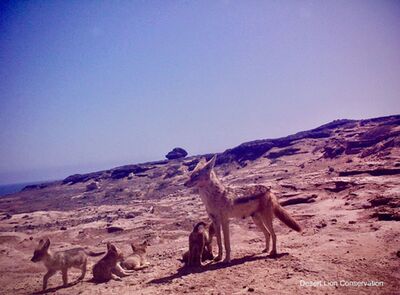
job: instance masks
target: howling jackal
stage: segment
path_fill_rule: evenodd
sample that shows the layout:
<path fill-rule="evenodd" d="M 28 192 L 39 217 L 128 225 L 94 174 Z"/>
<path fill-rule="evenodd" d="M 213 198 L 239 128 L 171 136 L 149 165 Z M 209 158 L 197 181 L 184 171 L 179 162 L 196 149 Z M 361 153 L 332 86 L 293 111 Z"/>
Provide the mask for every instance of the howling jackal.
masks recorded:
<path fill-rule="evenodd" d="M 273 227 L 273 219 L 274 215 L 280 219 L 285 224 L 296 231 L 301 232 L 301 227 L 279 203 L 276 198 L 268 188 L 262 185 L 246 186 L 237 188 L 231 187 L 225 187 L 219 180 L 213 169 L 216 159 L 215 155 L 208 163 L 204 158 L 197 164 L 185 186 L 198 188 L 200 196 L 206 208 L 207 213 L 212 220 L 214 224 L 216 232 L 218 247 L 218 256 L 214 259 L 217 261 L 221 260 L 223 255 L 221 232 L 221 226 L 223 231 L 226 254 L 224 262 L 230 262 L 230 256 L 231 250 L 230 245 L 229 222 L 230 217 L 243 218 L 251 216 L 254 222 L 265 235 L 266 245 L 263 252 L 269 252 L 269 246 L 270 236 L 272 236 L 272 249 L 269 255 L 273 256 L 277 254 L 276 245 L 276 236 Z"/>

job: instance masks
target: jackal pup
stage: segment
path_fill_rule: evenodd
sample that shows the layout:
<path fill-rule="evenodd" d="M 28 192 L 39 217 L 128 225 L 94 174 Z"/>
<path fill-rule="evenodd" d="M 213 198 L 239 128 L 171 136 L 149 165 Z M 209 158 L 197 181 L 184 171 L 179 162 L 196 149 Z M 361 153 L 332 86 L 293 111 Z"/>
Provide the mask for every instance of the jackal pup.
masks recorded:
<path fill-rule="evenodd" d="M 47 288 L 48 279 L 52 276 L 58 271 L 62 271 L 63 286 L 66 286 L 68 283 L 68 276 L 67 272 L 70 267 L 80 268 L 82 271 L 82 273 L 78 280 L 82 280 L 85 276 L 87 268 L 87 255 L 92 256 L 98 256 L 104 254 L 105 252 L 96 253 L 91 251 L 88 251 L 82 248 L 76 248 L 62 251 L 58 251 L 53 253 L 49 250 L 50 242 L 48 238 L 45 240 L 40 240 L 38 245 L 34 251 L 33 257 L 31 259 L 32 262 L 36 262 L 43 261 L 43 262 L 47 269 L 47 273 L 44 275 L 43 282 L 43 291 Z"/>
<path fill-rule="evenodd" d="M 147 260 L 146 255 L 148 243 L 149 242 L 145 241 L 144 242 L 140 244 L 136 244 L 132 243 L 131 246 L 133 253 L 131 254 L 121 262 L 121 266 L 126 269 L 131 270 L 140 270 L 145 268 L 149 266 L 150 264 Z"/>
<path fill-rule="evenodd" d="M 182 261 L 188 266 L 201 266 L 203 261 L 213 259 L 212 246 L 212 239 L 215 234 L 215 230 L 213 224 L 208 225 L 204 222 L 199 222 L 194 226 L 193 230 L 189 236 L 189 251 L 185 252 L 182 257 Z"/>
<path fill-rule="evenodd" d="M 260 185 L 255 185 L 236 187 L 225 186 L 221 182 L 213 169 L 216 161 L 216 155 L 209 162 L 203 159 L 199 162 L 191 174 L 189 179 L 185 184 L 186 187 L 196 187 L 205 206 L 207 212 L 215 227 L 218 246 L 218 255 L 215 260 L 221 260 L 223 251 L 222 246 L 221 227 L 224 237 L 224 242 L 226 253 L 225 262 L 230 262 L 231 247 L 230 246 L 229 219 L 233 217 L 238 218 L 243 218 L 251 216 L 254 222 L 264 234 L 265 238 L 265 246 L 264 253 L 269 250 L 270 235 L 272 238 L 272 249 L 270 253 L 273 256 L 277 254 L 276 245 L 276 235 L 273 228 L 273 217 L 275 216 L 292 229 L 299 232 L 301 231 L 301 227 L 279 203 L 275 196 L 268 187 Z"/>
<path fill-rule="evenodd" d="M 106 282 L 112 279 L 120 281 L 122 277 L 127 276 L 133 273 L 133 271 L 129 271 L 125 270 L 121 267 L 120 262 L 123 261 L 123 254 L 112 244 L 108 242 L 107 245 L 107 252 L 105 256 L 93 266 L 93 280 L 98 283 Z"/>

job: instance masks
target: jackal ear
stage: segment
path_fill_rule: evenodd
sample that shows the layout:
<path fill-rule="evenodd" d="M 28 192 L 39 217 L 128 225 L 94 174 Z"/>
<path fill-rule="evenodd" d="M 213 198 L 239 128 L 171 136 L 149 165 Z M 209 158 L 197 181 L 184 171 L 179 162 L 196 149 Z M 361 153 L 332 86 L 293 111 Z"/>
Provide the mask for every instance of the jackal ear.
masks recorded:
<path fill-rule="evenodd" d="M 131 246 L 133 252 L 137 251 L 136 250 L 136 248 L 135 244 L 132 243 Z"/>
<path fill-rule="evenodd" d="M 206 158 L 204 157 L 202 157 L 199 161 L 195 167 L 193 171 L 200 169 L 205 166 L 205 165 L 207 162 Z"/>
<path fill-rule="evenodd" d="M 207 161 L 205 157 L 202 157 L 199 162 L 199 164 L 203 164 L 202 165 L 206 164 Z"/>
<path fill-rule="evenodd" d="M 110 251 L 115 251 L 116 253 L 117 250 L 115 246 L 109 242 L 107 242 L 107 250 Z"/>
<path fill-rule="evenodd" d="M 118 252 L 116 246 L 112 244 L 110 244 L 110 246 L 109 250 L 111 251 Z"/>
<path fill-rule="evenodd" d="M 43 248 L 47 248 L 45 249 L 49 248 L 50 244 L 50 240 L 51 239 L 47 238 L 43 246 Z"/>
<path fill-rule="evenodd" d="M 204 168 L 211 171 L 212 168 L 214 168 L 216 161 L 217 154 L 216 156 L 216 154 L 210 159 L 212 160 L 208 161 Z"/>

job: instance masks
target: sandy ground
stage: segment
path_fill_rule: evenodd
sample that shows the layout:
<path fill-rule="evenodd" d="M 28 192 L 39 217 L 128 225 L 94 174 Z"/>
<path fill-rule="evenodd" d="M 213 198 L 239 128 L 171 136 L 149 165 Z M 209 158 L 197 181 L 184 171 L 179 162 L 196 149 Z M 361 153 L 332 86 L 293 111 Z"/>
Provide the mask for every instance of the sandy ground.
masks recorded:
<path fill-rule="evenodd" d="M 264 246 L 263 236 L 249 219 L 231 220 L 232 263 L 212 262 L 201 268 L 184 268 L 178 259 L 188 247 L 188 236 L 195 222 L 207 219 L 204 206 L 196 193 L 185 189 L 182 184 L 187 178 L 187 171 L 170 179 L 168 185 L 162 184 L 164 179 L 155 177 L 146 181 L 144 177 L 102 181 L 99 191 L 85 192 L 85 184 L 66 186 L 59 185 L 41 190 L 29 191 L 1 199 L 0 244 L 0 282 L 2 294 L 25 294 L 40 293 L 45 267 L 40 263 L 31 263 L 32 252 L 41 237 L 49 237 L 52 243 L 50 247 L 53 251 L 83 246 L 91 250 L 105 250 L 108 240 L 114 243 L 126 254 L 130 253 L 130 243 L 147 239 L 150 243 L 147 257 L 152 266 L 121 280 L 100 284 L 91 283 L 91 268 L 99 257 L 89 257 L 89 271 L 83 281 L 76 281 L 81 272 L 73 269 L 69 270 L 70 285 L 62 288 L 61 273 L 50 278 L 47 292 L 58 294 L 310 294 L 400 294 L 400 222 L 395 220 L 379 220 L 377 212 L 398 212 L 400 174 L 373 176 L 367 173 L 340 177 L 338 171 L 399 167 L 399 149 L 394 149 L 384 157 L 359 158 L 354 156 L 346 156 L 335 159 L 321 159 L 321 153 L 315 151 L 315 147 L 322 144 L 320 140 L 307 139 L 295 144 L 304 152 L 273 160 L 262 157 L 239 169 L 235 166 L 218 167 L 217 171 L 224 184 L 237 185 L 253 183 L 260 183 L 271 186 L 281 200 L 316 195 L 313 202 L 290 205 L 286 208 L 304 228 L 302 234 L 292 231 L 275 218 L 274 224 L 278 240 L 278 257 L 273 258 L 261 252 Z M 390 197 L 390 203 L 371 205 L 371 199 Z M 350 286 L 351 282 L 372 282 L 376 282 L 379 286 Z M 110 233 L 106 232 L 109 226 L 120 226 L 124 231 Z M 145 187 L 149 188 L 146 194 L 138 194 Z M 30 211 L 29 202 L 36 202 Z M 111 190 L 114 194 L 110 202 L 109 194 Z"/>

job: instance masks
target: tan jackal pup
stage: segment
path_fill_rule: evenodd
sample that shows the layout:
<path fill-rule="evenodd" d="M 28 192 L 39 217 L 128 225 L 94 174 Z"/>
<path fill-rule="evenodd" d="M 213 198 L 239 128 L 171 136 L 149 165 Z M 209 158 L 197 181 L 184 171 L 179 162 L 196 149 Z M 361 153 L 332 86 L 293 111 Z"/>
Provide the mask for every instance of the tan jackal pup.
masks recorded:
<path fill-rule="evenodd" d="M 198 222 L 194 227 L 189 237 L 189 251 L 186 251 L 182 256 L 182 261 L 188 266 L 200 266 L 203 261 L 209 260 L 213 260 L 212 245 L 212 239 L 215 235 L 215 230 L 213 224 L 208 225 L 203 222 Z"/>
<path fill-rule="evenodd" d="M 38 245 L 34 251 L 31 261 L 36 262 L 43 261 L 43 262 L 47 269 L 47 273 L 44 275 L 43 282 L 43 291 L 47 288 L 48 279 L 52 276 L 58 271 L 62 272 L 63 285 L 66 286 L 68 283 L 68 276 L 67 272 L 70 267 L 80 268 L 82 270 L 82 274 L 79 278 L 79 281 L 83 279 L 86 273 L 87 267 L 87 255 L 92 256 L 98 256 L 103 254 L 106 252 L 95 253 L 91 251 L 88 251 L 82 248 L 76 248 L 52 253 L 49 249 L 50 243 L 50 239 L 40 240 Z"/>
<path fill-rule="evenodd" d="M 222 249 L 221 226 L 224 237 L 224 242 L 226 253 L 225 262 L 230 262 L 230 258 L 231 250 L 230 246 L 229 219 L 233 217 L 240 218 L 251 216 L 254 222 L 265 235 L 266 244 L 264 252 L 268 252 L 269 246 L 270 234 L 272 237 L 272 249 L 269 255 L 276 255 L 276 236 L 273 227 L 273 217 L 276 216 L 285 224 L 296 231 L 301 232 L 301 227 L 279 203 L 268 187 L 260 185 L 250 186 L 245 186 L 236 188 L 232 187 L 226 187 L 221 183 L 213 169 L 216 159 L 216 155 L 208 162 L 204 159 L 201 160 L 191 174 L 190 178 L 185 184 L 186 187 L 194 187 L 198 188 L 200 196 L 206 208 L 207 213 L 213 221 L 216 232 L 218 247 L 218 255 L 215 260 L 222 260 Z"/>
<path fill-rule="evenodd" d="M 146 254 L 146 250 L 148 245 L 147 241 L 144 241 L 144 242 L 140 244 L 136 244 L 132 243 L 131 246 L 133 253 L 126 258 L 121 262 L 121 266 L 126 269 L 131 270 L 138 270 L 143 269 L 149 266 L 150 264 L 151 263 L 147 262 Z"/>
<path fill-rule="evenodd" d="M 93 280 L 98 283 L 110 281 L 111 279 L 121 281 L 121 277 L 130 275 L 135 271 L 129 271 L 125 270 L 120 266 L 120 262 L 123 260 L 123 256 L 122 252 L 118 251 L 116 247 L 112 243 L 107 243 L 107 252 L 105 256 L 93 266 Z"/>

